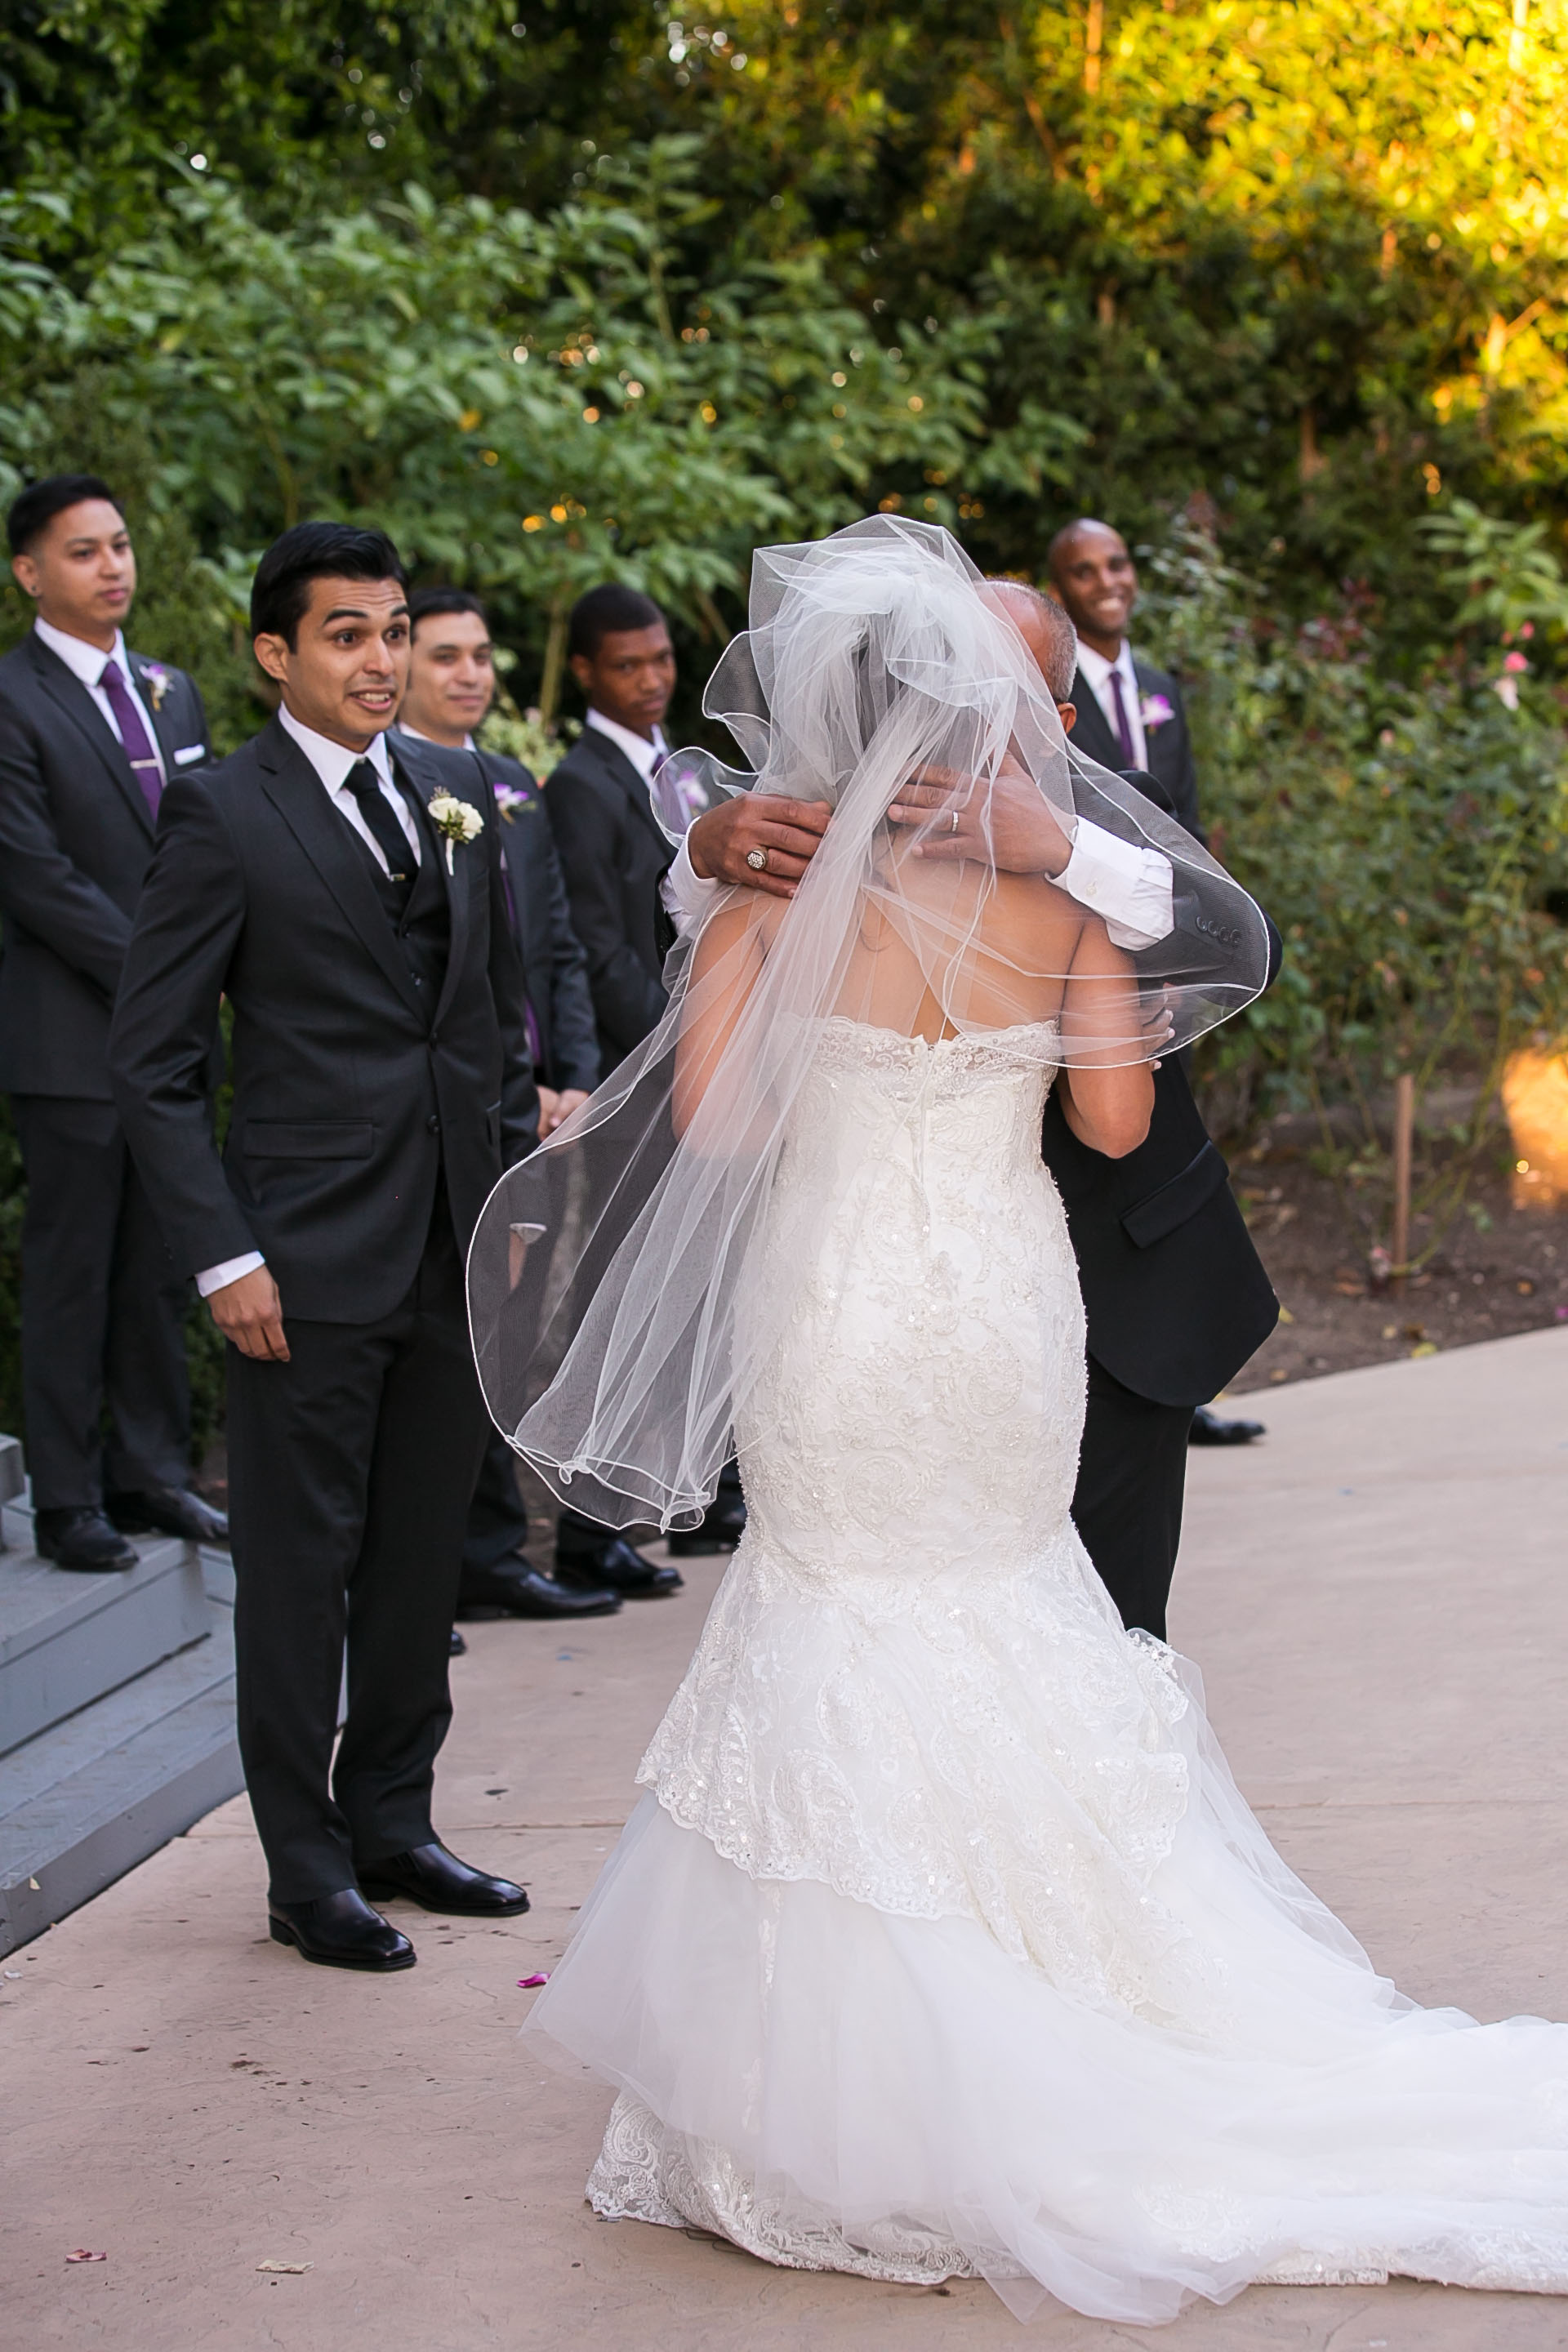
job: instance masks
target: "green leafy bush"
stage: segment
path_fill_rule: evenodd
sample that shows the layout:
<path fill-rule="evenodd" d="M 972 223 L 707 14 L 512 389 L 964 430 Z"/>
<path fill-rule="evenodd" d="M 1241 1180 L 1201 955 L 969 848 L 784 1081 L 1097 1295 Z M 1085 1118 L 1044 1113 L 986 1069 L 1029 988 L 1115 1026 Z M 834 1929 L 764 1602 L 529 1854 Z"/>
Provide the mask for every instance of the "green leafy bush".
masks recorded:
<path fill-rule="evenodd" d="M 1205 816 L 1215 851 L 1270 911 L 1286 940 L 1286 962 L 1274 990 L 1202 1048 L 1201 1069 L 1226 1125 L 1237 1128 L 1264 1102 L 1300 1107 L 1346 1095 L 1363 1101 L 1398 1070 L 1411 1070 L 1423 1089 L 1441 1072 L 1478 1078 L 1484 1100 L 1508 1052 L 1533 1032 L 1568 1033 L 1568 934 L 1551 911 L 1568 870 L 1568 757 L 1558 691 L 1542 675 L 1563 589 L 1554 563 L 1541 570 L 1536 535 L 1460 516 L 1461 537 L 1436 535 L 1456 622 L 1452 639 L 1402 676 L 1384 642 L 1384 615 L 1367 591 L 1347 588 L 1337 609 L 1300 625 L 1282 621 L 1205 537 L 1187 531 L 1148 564 L 1152 588 L 1139 629 L 1187 679 Z M 1458 616 L 1474 609 L 1478 624 L 1506 609 L 1510 642 Z"/>

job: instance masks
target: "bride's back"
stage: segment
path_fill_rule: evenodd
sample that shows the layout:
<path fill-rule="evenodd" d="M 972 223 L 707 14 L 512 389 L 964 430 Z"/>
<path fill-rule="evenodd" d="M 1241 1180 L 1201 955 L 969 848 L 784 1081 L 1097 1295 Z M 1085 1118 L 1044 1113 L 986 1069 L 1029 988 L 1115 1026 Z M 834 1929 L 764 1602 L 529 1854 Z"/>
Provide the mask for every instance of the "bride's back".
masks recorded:
<path fill-rule="evenodd" d="M 931 1043 L 963 1031 L 999 1030 L 1055 1020 L 1061 1011 L 1068 971 L 1083 929 L 1083 909 L 1042 877 L 995 872 L 976 864 L 946 863 L 921 857 L 901 842 L 879 849 L 870 885 L 861 895 L 856 935 L 833 1009 L 837 1016 Z"/>

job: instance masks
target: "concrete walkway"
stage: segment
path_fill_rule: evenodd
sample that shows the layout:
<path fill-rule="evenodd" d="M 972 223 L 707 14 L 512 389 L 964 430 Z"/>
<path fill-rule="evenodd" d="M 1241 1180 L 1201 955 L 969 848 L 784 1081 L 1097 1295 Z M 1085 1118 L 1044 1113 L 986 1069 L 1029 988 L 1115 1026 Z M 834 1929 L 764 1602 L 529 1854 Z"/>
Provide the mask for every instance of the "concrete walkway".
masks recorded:
<path fill-rule="evenodd" d="M 240 1800 L 6 1963 L 0 1983 L 0 2341 L 23 2352 L 111 2345 L 120 2352 L 480 2351 L 490 2347 L 660 2352 L 984 2351 L 1020 2345 L 1068 2352 L 1155 2341 L 1175 2352 L 1449 2352 L 1568 2346 L 1568 2302 L 1421 2289 L 1256 2291 L 1152 2335 L 1053 2315 L 1021 2332 L 983 2285 L 915 2291 L 771 2270 L 703 2239 L 595 2221 L 580 2200 L 608 2095 L 529 2063 L 513 2040 L 530 1999 L 516 1979 L 552 1962 L 628 1804 L 634 1762 L 687 1658 L 715 1575 L 701 1562 L 684 1596 L 588 1624 L 568 1641 L 542 1625 L 480 1624 L 455 1674 L 458 1716 L 444 1764 L 438 1819 L 459 1851 L 528 1879 L 536 1907 L 523 1922 L 492 1927 L 399 1912 L 420 1948 L 415 1972 L 379 1981 L 312 1969 L 265 1939 L 262 1864 Z M 1241 1781 L 1288 1855 L 1413 1994 L 1495 2018 L 1521 2009 L 1568 2018 L 1568 1826 L 1561 1775 L 1568 1675 L 1568 1332 L 1547 1332 L 1268 1393 L 1268 1442 L 1246 1453 L 1195 1454 L 1174 1638 L 1205 1668 L 1211 1709 Z M 67 2265 L 74 2248 L 106 2252 L 106 2262 Z"/>

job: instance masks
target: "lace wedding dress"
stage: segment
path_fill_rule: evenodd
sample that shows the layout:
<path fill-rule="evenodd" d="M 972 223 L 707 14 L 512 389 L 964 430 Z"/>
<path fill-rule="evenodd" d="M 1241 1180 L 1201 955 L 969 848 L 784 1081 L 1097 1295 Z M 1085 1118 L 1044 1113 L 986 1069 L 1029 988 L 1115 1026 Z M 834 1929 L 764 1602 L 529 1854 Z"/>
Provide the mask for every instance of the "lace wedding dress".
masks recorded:
<path fill-rule="evenodd" d="M 1479 2287 L 1568 2292 L 1568 2030 L 1527 2018 L 1492 2026 L 1406 2002 L 1268 1847 L 1211 1739 L 1193 1672 L 1154 1640 L 1124 1634 L 1068 1519 L 1084 1402 L 1083 1319 L 1063 1214 L 1038 1150 L 1052 1041 L 1037 1028 L 930 1045 L 833 1019 L 795 1106 L 739 1311 L 785 1319 L 739 1435 L 751 1518 L 686 1676 L 641 1766 L 645 1794 L 528 2026 L 619 2091 L 588 2194 L 601 2215 L 711 2230 L 770 2262 L 914 2283 L 983 2273 L 1021 2316 L 1048 2294 L 1092 2316 L 1157 2322 L 1197 2294 L 1223 2301 L 1250 2281 L 1372 2282 L 1394 2273 Z"/>

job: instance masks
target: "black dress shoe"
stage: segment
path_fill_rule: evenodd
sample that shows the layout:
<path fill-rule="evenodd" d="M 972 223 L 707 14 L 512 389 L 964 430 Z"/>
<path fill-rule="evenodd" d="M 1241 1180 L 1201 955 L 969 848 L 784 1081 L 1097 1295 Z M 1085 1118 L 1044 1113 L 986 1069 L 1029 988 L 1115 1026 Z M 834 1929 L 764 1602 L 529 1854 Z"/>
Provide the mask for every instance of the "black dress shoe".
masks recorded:
<path fill-rule="evenodd" d="M 676 1569 L 653 1564 L 623 1538 L 610 1538 L 590 1553 L 563 1557 L 558 1552 L 555 1564 L 555 1580 L 577 1591 L 607 1588 L 627 1599 L 664 1597 L 682 1588 L 683 1580 Z"/>
<path fill-rule="evenodd" d="M 1266 1434 L 1265 1424 L 1247 1419 L 1228 1419 L 1218 1416 L 1208 1406 L 1201 1406 L 1194 1411 L 1188 1441 L 1191 1446 L 1244 1445 Z"/>
<path fill-rule="evenodd" d="M 116 1528 L 103 1511 L 94 1507 L 68 1507 L 35 1512 L 35 1547 L 39 1557 L 54 1561 L 59 1568 L 86 1572 L 125 1571 L 136 1568 L 139 1557 L 134 1548 Z"/>
<path fill-rule="evenodd" d="M 482 1570 L 464 1567 L 459 1588 L 458 1616 L 463 1617 L 500 1614 L 534 1619 L 576 1618 L 617 1612 L 622 1605 L 620 1594 L 605 1586 L 568 1586 L 533 1567 L 522 1555 L 514 1553 Z"/>
<path fill-rule="evenodd" d="M 668 1546 L 672 1559 L 717 1554 L 736 1548 L 744 1533 L 747 1521 L 746 1507 L 737 1490 L 726 1492 L 722 1486 L 697 1528 L 670 1534 Z"/>
<path fill-rule="evenodd" d="M 449 1656 L 458 1657 L 467 1654 L 468 1646 L 465 1639 L 455 1625 L 451 1630 L 449 1644 Z"/>
<path fill-rule="evenodd" d="M 142 1492 L 111 1494 L 105 1505 L 110 1520 L 123 1532 L 136 1534 L 157 1532 L 211 1545 L 227 1545 L 229 1525 L 225 1515 L 214 1509 L 192 1490 L 171 1488 L 159 1488 Z"/>
<path fill-rule="evenodd" d="M 306 1959 L 323 1965 L 376 1972 L 403 1969 L 414 1966 L 417 1956 L 410 1941 L 370 1906 L 357 1888 L 353 1887 L 300 1904 L 269 1903 L 269 1930 L 272 1940 L 296 1948 Z"/>
<path fill-rule="evenodd" d="M 367 1897 L 384 1901 L 402 1895 L 431 1911 L 453 1915 L 518 1916 L 531 1908 L 525 1889 L 510 1881 L 482 1874 L 459 1860 L 437 1841 L 395 1856 L 384 1858 L 359 1867 L 360 1885 Z"/>

